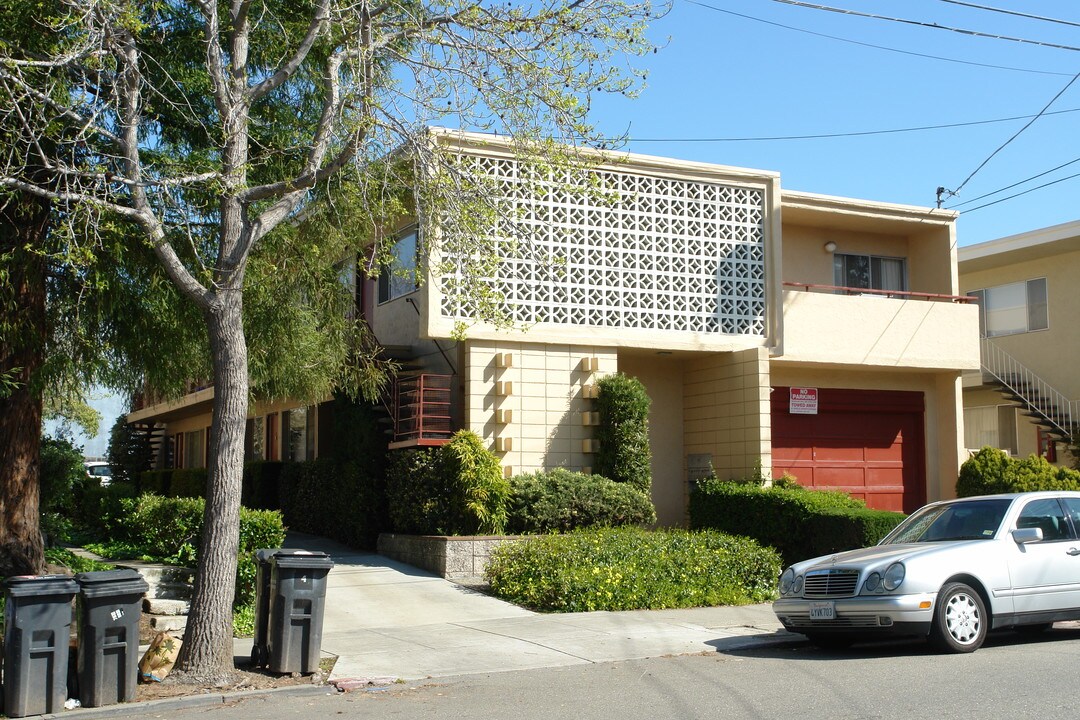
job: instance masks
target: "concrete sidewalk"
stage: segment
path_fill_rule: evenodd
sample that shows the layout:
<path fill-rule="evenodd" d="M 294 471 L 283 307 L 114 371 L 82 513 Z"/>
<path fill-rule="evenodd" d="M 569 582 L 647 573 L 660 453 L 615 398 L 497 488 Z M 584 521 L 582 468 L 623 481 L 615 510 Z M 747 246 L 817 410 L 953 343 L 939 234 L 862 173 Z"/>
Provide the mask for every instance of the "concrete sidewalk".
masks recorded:
<path fill-rule="evenodd" d="M 720 651 L 797 638 L 783 631 L 768 605 L 671 610 L 553 614 L 534 613 L 376 554 L 358 552 L 323 538 L 290 532 L 285 546 L 328 552 L 336 563 L 328 578 L 322 650 L 338 657 L 331 680 L 395 678 L 409 680 L 520 669 L 561 666 L 682 654 Z"/>

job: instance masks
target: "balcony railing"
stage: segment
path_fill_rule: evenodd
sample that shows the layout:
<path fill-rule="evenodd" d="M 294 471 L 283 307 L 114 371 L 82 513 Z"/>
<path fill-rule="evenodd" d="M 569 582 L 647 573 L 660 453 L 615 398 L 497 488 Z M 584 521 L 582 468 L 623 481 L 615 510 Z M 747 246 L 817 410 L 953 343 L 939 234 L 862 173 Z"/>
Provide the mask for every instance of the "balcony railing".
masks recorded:
<path fill-rule="evenodd" d="M 452 375 L 423 374 L 400 378 L 394 386 L 393 403 L 394 436 L 393 445 L 400 447 L 411 445 L 438 445 L 448 440 L 452 436 L 451 401 Z"/>
<path fill-rule="evenodd" d="M 808 291 L 865 296 L 879 296 L 893 298 L 950 302 L 963 304 L 976 302 L 977 298 L 969 296 L 903 291 L 869 289 L 785 281 L 782 286 Z"/>

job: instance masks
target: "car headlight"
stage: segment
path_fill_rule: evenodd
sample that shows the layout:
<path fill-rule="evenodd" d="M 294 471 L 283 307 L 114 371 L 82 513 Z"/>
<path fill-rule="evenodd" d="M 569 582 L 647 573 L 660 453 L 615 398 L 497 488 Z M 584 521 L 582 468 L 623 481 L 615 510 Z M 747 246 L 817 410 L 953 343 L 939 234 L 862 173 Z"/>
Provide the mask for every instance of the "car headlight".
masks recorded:
<path fill-rule="evenodd" d="M 798 575 L 795 579 L 792 589 L 792 593 L 795 595 L 801 595 L 803 588 L 804 575 Z"/>
<path fill-rule="evenodd" d="M 905 566 L 898 562 L 891 565 L 887 570 L 884 576 L 883 586 L 887 591 L 892 591 L 898 588 L 902 583 L 906 574 Z"/>
<path fill-rule="evenodd" d="M 791 591 L 795 576 L 794 570 L 789 567 L 782 574 L 779 581 L 779 590 L 782 595 L 787 595 Z"/>
<path fill-rule="evenodd" d="M 881 574 L 875 571 L 869 574 L 865 581 L 864 586 L 865 591 L 870 592 L 877 592 L 881 589 L 882 579 Z"/>

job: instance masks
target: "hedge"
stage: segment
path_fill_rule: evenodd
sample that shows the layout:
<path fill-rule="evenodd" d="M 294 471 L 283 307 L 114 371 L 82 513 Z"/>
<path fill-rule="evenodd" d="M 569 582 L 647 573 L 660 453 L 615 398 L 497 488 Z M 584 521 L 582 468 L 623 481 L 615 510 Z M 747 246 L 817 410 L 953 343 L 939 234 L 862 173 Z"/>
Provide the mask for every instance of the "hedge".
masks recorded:
<path fill-rule="evenodd" d="M 690 496 L 690 527 L 695 528 L 713 528 L 729 533 L 753 538 L 762 544 L 776 548 L 787 564 L 826 554 L 875 544 L 905 518 L 905 514 L 867 509 L 864 503 L 839 492 L 819 491 L 787 487 L 764 488 L 710 478 L 700 483 Z"/>
<path fill-rule="evenodd" d="M 559 612 L 607 611 L 728 605 L 761 602 L 773 599 L 776 579 L 781 569 L 779 555 L 747 538 L 735 537 L 715 531 L 690 532 L 682 530 L 647 531 L 637 527 L 586 529 L 563 535 L 543 535 L 503 544 L 494 550 L 485 574 L 494 595 L 533 610 Z"/>
<path fill-rule="evenodd" d="M 649 496 L 632 485 L 616 482 L 598 475 L 588 475 L 559 468 L 548 471 L 514 476 L 510 480 L 509 519 L 507 531 L 514 534 L 557 532 L 566 532 L 580 528 L 598 526 L 643 525 L 655 522 L 656 516 L 654 507 Z"/>
<path fill-rule="evenodd" d="M 1052 466 L 1044 457 L 1034 455 L 1021 459 L 1013 458 L 997 448 L 984 447 L 962 464 L 956 487 L 957 497 L 1045 490 L 1080 490 L 1080 472 L 1068 468 Z"/>
<path fill-rule="evenodd" d="M 370 466 L 330 459 L 320 459 L 301 463 L 287 463 L 281 468 L 278 480 L 280 486 L 281 508 L 287 526 L 294 530 L 328 537 L 357 548 L 375 549 L 378 534 L 389 529 L 382 477 L 371 472 Z"/>
<path fill-rule="evenodd" d="M 631 484 L 647 494 L 651 486 L 651 452 L 649 442 L 648 418 L 651 401 L 642 383 L 635 378 L 618 373 L 601 378 L 598 384 L 599 393 L 596 404 L 599 416 L 599 425 L 596 432 L 599 448 L 596 457 L 596 473 L 615 481 Z"/>

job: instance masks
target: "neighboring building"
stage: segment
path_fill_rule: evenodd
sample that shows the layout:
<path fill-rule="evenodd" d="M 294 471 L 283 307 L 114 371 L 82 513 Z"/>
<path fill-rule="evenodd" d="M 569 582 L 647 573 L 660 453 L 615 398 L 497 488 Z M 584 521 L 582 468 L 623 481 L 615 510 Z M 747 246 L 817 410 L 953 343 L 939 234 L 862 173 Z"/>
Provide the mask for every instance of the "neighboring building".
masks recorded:
<path fill-rule="evenodd" d="M 973 450 L 989 445 L 1022 457 L 1038 453 L 1058 464 L 1071 464 L 1066 444 L 1075 427 L 1080 396 L 1080 374 L 1076 370 L 1076 359 L 1080 354 L 1080 294 L 1075 289 L 1080 266 L 1080 221 L 1073 222 L 960 248 L 959 269 L 962 291 L 979 298 L 982 371 L 964 376 L 965 447 Z"/>
<path fill-rule="evenodd" d="M 460 154 L 462 164 L 500 189 L 505 211 L 490 234 L 502 262 L 487 284 L 505 299 L 507 311 L 526 331 L 506 331 L 472 322 L 463 341 L 453 341 L 455 324 L 474 320 L 452 290 L 461 277 L 432 278 L 418 287 L 399 272 L 359 285 L 359 304 L 379 341 L 419 370 L 399 383 L 395 404 L 397 436 L 391 447 L 440 443 L 453 428 L 472 428 L 498 454 L 507 475 L 558 466 L 588 471 L 595 460 L 595 382 L 616 370 L 638 377 L 652 397 L 653 497 L 661 524 L 683 523 L 690 484 L 713 468 L 722 477 L 748 476 L 759 464 L 776 477 L 787 471 L 805 485 L 840 488 L 866 498 L 872 507 L 911 510 L 928 500 L 952 496 L 961 456 L 961 373 L 978 369 L 978 308 L 958 295 L 954 212 L 783 191 L 777 173 L 625 154 L 590 170 L 601 193 L 576 192 L 551 182 L 540 192 L 518 179 L 519 164 L 504 142 L 495 137 L 444 131 L 434 136 Z M 301 459 L 318 455 L 325 408 L 294 409 L 285 405 L 256 407 L 251 423 L 252 457 Z M 174 457 L 196 461 L 208 424 L 209 388 L 171 405 L 133 412 L 131 421 L 166 424 L 165 433 L 183 444 Z M 429 221 L 401 228 L 395 254 L 406 269 L 423 251 L 423 235 L 441 230 Z M 528 245 L 511 240 L 523 225 L 534 239 Z"/>

